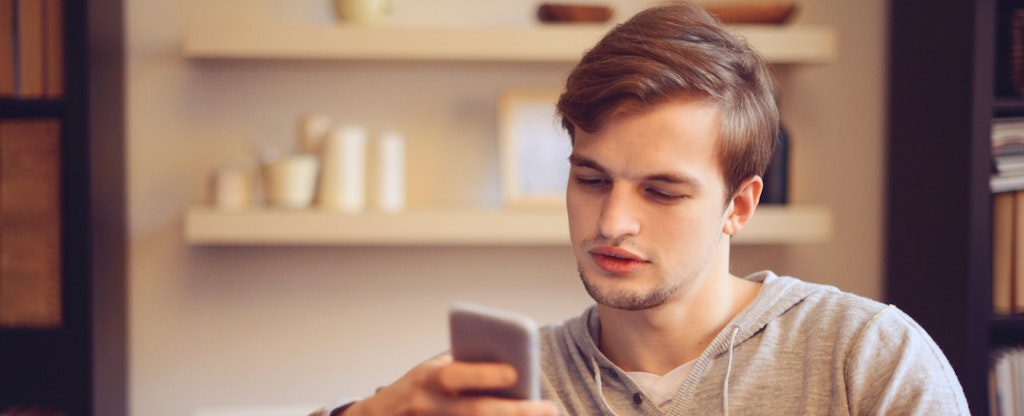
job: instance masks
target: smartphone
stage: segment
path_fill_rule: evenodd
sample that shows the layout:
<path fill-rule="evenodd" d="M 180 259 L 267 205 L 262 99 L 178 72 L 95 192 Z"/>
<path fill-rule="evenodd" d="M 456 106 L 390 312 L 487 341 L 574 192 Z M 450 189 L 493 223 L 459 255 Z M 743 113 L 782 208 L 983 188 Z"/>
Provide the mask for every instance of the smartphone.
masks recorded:
<path fill-rule="evenodd" d="M 540 400 L 539 345 L 538 327 L 531 318 L 521 314 L 466 302 L 455 302 L 449 312 L 451 351 L 455 361 L 472 362 L 498 362 L 510 364 L 516 369 L 518 376 L 516 385 L 508 389 L 482 392 L 477 393 L 506 398 L 529 400 Z"/>

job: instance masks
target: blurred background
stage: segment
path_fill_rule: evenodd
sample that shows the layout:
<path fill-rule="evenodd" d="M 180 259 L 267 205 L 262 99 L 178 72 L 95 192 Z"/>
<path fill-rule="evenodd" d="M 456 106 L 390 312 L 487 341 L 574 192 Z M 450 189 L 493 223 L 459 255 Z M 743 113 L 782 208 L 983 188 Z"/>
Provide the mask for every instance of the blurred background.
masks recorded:
<path fill-rule="evenodd" d="M 407 146 L 407 207 L 499 206 L 498 95 L 510 89 L 558 90 L 572 63 L 336 60 L 189 59 L 181 51 L 191 21 L 224 19 L 226 26 L 250 19 L 309 25 L 338 24 L 325 0 L 240 0 L 219 2 L 138 0 L 125 3 L 128 257 L 127 286 L 127 391 L 130 415 L 230 415 L 226 409 L 317 406 L 345 396 L 368 395 L 447 346 L 446 308 L 459 299 L 522 311 L 547 324 L 580 314 L 590 301 L 579 284 L 569 244 L 530 246 L 193 245 L 185 242 L 183 221 L 188 208 L 209 203 L 209 174 L 227 163 L 252 164 L 259 148 L 295 151 L 298 121 L 313 111 L 375 130 L 392 129 L 403 132 Z M 735 275 L 768 269 L 878 299 L 882 298 L 885 70 L 888 4 L 884 1 L 801 0 L 789 25 L 820 25 L 835 31 L 839 47 L 833 63 L 778 65 L 784 123 L 791 139 L 789 202 L 826 206 L 832 214 L 832 237 L 821 243 L 741 245 L 733 249 Z M 462 25 L 534 25 L 537 1 L 394 0 L 387 24 Z M 608 0 L 618 21 L 647 5 L 646 0 Z"/>

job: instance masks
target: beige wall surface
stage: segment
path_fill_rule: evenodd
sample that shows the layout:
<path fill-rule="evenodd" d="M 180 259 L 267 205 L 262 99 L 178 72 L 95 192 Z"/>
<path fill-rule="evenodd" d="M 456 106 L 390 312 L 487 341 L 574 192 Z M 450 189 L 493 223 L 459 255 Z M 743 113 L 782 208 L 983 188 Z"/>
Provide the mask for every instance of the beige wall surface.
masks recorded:
<path fill-rule="evenodd" d="M 398 129 L 408 137 L 409 206 L 497 205 L 496 98 L 503 89 L 557 89 L 569 66 L 562 64 L 429 63 L 188 60 L 181 55 L 181 42 L 189 17 L 204 2 L 126 1 L 128 42 L 129 306 L 129 390 L 131 415 L 196 415 L 202 409 L 318 404 L 349 395 L 364 395 L 400 376 L 408 367 L 446 348 L 445 309 L 454 300 L 465 299 L 523 311 L 547 324 L 579 314 L 589 301 L 577 281 L 571 250 L 566 247 L 190 247 L 183 239 L 183 215 L 186 207 L 205 202 L 209 173 L 227 163 L 250 163 L 258 145 L 290 150 L 296 143 L 295 127 L 302 115 L 317 111 L 374 129 Z M 835 219 L 833 240 L 818 245 L 736 247 L 734 271 L 742 274 L 766 268 L 876 298 L 881 297 L 881 248 L 884 164 L 884 81 L 886 22 L 884 1 L 803 0 L 795 22 L 830 25 L 838 31 L 839 55 L 835 64 L 780 68 L 784 120 L 793 137 L 791 200 L 830 206 Z M 537 2 L 522 0 L 504 2 L 395 0 L 395 21 L 452 23 L 460 19 L 497 24 L 526 22 Z M 225 18 L 259 16 L 330 23 L 323 0 L 249 0 L 236 2 Z M 615 2 L 626 15 L 644 1 Z"/>

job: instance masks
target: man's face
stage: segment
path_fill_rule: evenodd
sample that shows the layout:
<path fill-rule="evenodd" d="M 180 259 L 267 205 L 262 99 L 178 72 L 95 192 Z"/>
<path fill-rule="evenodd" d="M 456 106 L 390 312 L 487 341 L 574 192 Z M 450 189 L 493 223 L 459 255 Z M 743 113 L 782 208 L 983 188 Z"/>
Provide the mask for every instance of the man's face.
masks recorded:
<path fill-rule="evenodd" d="M 577 130 L 572 154 L 567 196 L 570 235 L 584 286 L 597 303 L 623 310 L 642 310 L 658 306 L 669 300 L 684 296 L 706 276 L 721 271 L 727 273 L 728 240 L 723 231 L 726 215 L 723 178 L 714 147 L 720 130 L 718 106 L 701 100 L 674 100 L 641 113 L 623 115 L 607 123 L 600 131 L 589 133 Z"/>

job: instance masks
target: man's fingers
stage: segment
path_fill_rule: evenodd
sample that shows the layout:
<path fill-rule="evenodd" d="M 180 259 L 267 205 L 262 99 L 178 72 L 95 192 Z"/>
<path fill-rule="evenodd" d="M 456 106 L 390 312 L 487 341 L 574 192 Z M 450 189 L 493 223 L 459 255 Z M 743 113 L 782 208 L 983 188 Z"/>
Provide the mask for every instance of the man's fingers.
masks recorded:
<path fill-rule="evenodd" d="M 438 369 L 437 380 L 440 388 L 447 393 L 454 395 L 467 391 L 483 391 L 500 389 L 513 386 L 518 378 L 514 367 L 501 363 L 468 363 L 454 361 L 442 366 Z"/>
<path fill-rule="evenodd" d="M 469 392 L 501 389 L 513 386 L 517 379 L 515 367 L 500 363 L 476 363 L 456 362 L 449 356 L 439 356 L 415 367 L 407 374 L 391 385 L 378 390 L 372 397 L 357 403 L 349 409 L 357 414 L 464 415 L 535 415 L 558 415 L 558 406 L 549 401 L 537 401 L 515 400 L 480 395 L 464 394 Z"/>

